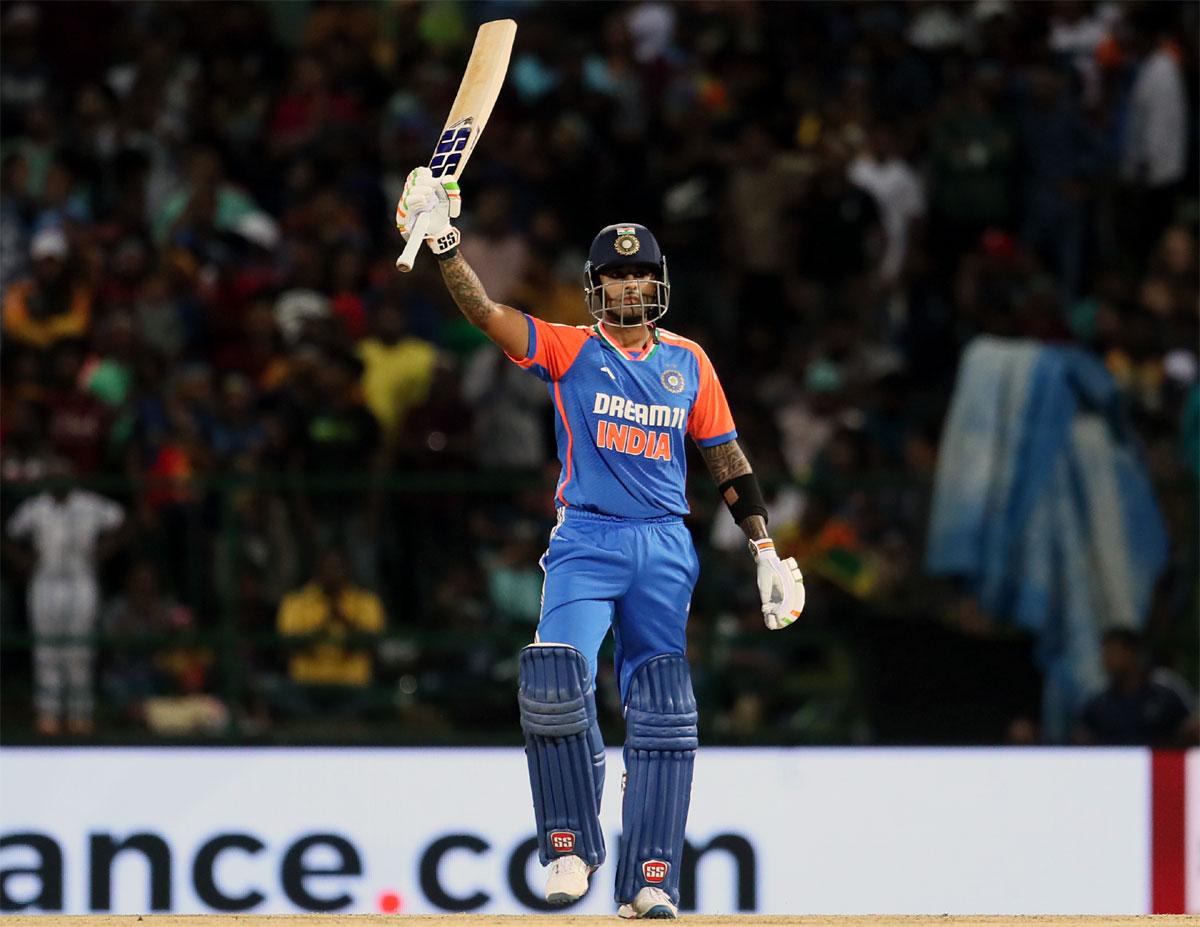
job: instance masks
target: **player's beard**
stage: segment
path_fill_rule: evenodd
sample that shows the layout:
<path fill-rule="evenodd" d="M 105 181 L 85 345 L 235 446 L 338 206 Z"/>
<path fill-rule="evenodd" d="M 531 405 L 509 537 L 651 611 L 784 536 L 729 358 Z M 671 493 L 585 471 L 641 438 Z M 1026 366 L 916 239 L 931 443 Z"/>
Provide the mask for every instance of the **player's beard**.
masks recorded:
<path fill-rule="evenodd" d="M 619 293 L 610 296 L 607 290 L 605 294 L 606 300 L 605 316 L 608 321 L 615 325 L 625 327 L 634 327 L 647 322 L 647 314 L 652 305 L 647 300 L 652 300 L 654 296 L 649 296 L 639 288 L 632 295 L 636 301 L 627 304 L 625 300 L 627 293 L 623 288 Z"/>
<path fill-rule="evenodd" d="M 639 324 L 645 324 L 647 307 L 639 304 L 632 305 L 619 305 L 607 307 L 605 311 L 606 320 L 617 326 L 626 327 L 633 327 Z"/>

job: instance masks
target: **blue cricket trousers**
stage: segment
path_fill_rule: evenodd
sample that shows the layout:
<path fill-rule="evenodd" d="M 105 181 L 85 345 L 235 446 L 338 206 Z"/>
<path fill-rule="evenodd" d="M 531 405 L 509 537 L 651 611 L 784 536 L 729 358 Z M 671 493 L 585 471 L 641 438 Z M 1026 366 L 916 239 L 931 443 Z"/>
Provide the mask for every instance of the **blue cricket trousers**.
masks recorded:
<path fill-rule="evenodd" d="M 563 508 L 541 563 L 545 576 L 537 641 L 571 644 L 586 657 L 595 680 L 598 651 L 611 626 L 615 636 L 615 665 L 624 704 L 633 673 L 653 656 L 672 653 L 686 655 L 686 625 L 692 595 L 700 567 L 690 534 L 681 517 L 672 515 L 643 520 L 616 517 Z"/>

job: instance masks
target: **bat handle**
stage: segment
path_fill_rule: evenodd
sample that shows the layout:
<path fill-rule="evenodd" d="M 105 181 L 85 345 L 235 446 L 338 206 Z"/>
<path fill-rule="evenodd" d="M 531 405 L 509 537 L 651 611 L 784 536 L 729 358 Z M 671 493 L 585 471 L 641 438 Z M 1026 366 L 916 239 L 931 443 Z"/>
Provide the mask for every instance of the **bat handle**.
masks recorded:
<path fill-rule="evenodd" d="M 416 256 L 424 239 L 431 215 L 427 212 L 422 212 L 415 220 L 403 252 L 396 262 L 397 269 L 405 273 L 412 271 Z"/>

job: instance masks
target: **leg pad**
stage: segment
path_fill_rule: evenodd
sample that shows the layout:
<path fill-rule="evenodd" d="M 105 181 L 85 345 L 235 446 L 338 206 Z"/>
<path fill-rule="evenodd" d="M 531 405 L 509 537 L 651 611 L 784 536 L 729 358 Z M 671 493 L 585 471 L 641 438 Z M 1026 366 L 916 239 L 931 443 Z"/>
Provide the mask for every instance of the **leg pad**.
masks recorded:
<path fill-rule="evenodd" d="M 634 671 L 626 702 L 625 790 L 623 801 L 623 839 L 614 892 L 619 903 L 630 903 L 642 888 L 648 886 L 664 890 L 676 906 L 679 901 L 679 867 L 682 860 L 685 825 L 690 803 L 694 759 L 698 741 L 697 710 L 686 659 L 677 653 L 653 658 Z"/>
<path fill-rule="evenodd" d="M 593 867 L 603 863 L 605 850 L 599 815 L 604 773 L 604 748 L 597 721 L 592 679 L 586 658 L 576 649 L 564 644 L 536 644 L 522 649 L 519 661 L 519 706 L 534 805 L 540 861 L 544 866 L 560 856 L 577 855 Z"/>

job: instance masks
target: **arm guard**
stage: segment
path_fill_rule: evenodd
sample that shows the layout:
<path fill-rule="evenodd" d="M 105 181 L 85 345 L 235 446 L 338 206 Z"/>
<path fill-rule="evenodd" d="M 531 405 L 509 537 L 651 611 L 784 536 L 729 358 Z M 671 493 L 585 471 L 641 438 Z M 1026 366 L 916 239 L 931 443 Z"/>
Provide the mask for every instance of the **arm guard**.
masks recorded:
<path fill-rule="evenodd" d="M 733 478 L 720 484 L 719 489 L 722 497 L 728 506 L 735 521 L 739 525 L 748 517 L 758 515 L 767 520 L 768 515 L 763 495 L 756 476 L 751 472 Z"/>

